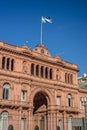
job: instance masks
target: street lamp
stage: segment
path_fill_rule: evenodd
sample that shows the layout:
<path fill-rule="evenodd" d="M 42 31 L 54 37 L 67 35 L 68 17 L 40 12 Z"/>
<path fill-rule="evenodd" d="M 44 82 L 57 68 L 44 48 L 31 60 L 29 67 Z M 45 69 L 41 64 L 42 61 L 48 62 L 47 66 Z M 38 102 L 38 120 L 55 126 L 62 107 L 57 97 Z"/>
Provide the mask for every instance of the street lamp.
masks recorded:
<path fill-rule="evenodd" d="M 24 114 L 24 130 L 25 130 L 25 123 L 26 117 L 24 112 Z"/>
<path fill-rule="evenodd" d="M 82 106 L 83 104 L 85 111 L 85 115 L 84 124 L 85 128 L 84 126 L 85 130 L 87 130 L 87 97 L 82 97 L 81 100 Z"/>

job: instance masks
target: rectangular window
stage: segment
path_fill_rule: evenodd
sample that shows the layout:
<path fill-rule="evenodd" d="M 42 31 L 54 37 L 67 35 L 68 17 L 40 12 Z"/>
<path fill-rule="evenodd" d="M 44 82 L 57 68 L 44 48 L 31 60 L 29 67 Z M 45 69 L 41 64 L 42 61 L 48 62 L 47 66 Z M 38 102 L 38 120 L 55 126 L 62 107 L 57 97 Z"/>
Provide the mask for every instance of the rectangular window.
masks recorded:
<path fill-rule="evenodd" d="M 21 92 L 21 101 L 26 101 L 26 95 L 27 91 L 23 90 Z"/>
<path fill-rule="evenodd" d="M 60 105 L 60 96 L 58 96 L 57 95 L 56 100 L 57 105 Z"/>

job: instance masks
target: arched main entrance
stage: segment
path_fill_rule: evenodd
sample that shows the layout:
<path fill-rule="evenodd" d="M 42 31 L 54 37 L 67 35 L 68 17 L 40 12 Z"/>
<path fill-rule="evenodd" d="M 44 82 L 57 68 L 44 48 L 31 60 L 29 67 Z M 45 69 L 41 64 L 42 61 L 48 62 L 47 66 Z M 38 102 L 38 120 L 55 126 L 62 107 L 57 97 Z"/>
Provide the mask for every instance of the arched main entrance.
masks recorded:
<path fill-rule="evenodd" d="M 48 118 L 47 120 L 48 110 L 47 112 L 48 100 L 47 102 L 48 98 L 47 100 L 48 97 L 46 93 L 39 91 L 41 92 L 37 92 L 34 97 L 33 102 L 34 109 L 33 112 L 33 116 L 34 118 L 33 119 L 35 127 L 37 125 L 39 128 L 39 130 L 47 130 L 48 128 Z"/>

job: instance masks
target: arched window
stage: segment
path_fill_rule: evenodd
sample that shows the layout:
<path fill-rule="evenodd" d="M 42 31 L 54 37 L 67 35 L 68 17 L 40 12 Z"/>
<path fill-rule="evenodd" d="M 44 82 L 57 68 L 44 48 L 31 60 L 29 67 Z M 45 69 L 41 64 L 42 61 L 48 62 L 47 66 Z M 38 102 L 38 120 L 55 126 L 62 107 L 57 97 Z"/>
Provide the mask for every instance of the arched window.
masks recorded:
<path fill-rule="evenodd" d="M 48 78 L 48 68 L 46 66 L 45 71 L 45 78 Z"/>
<path fill-rule="evenodd" d="M 4 112 L 1 114 L 0 123 L 0 130 L 8 130 L 8 112 Z"/>
<path fill-rule="evenodd" d="M 10 85 L 7 83 L 3 85 L 3 92 L 2 96 L 4 96 L 2 98 L 6 100 L 10 99 L 9 98 L 10 92 Z"/>
<path fill-rule="evenodd" d="M 50 69 L 50 79 L 52 79 L 52 69 Z"/>
<path fill-rule="evenodd" d="M 31 64 L 31 75 L 34 75 L 34 64 Z"/>
<path fill-rule="evenodd" d="M 14 69 L 14 59 L 12 59 L 11 62 L 11 71 L 15 70 Z"/>
<path fill-rule="evenodd" d="M 40 75 L 43 79 L 44 75 L 44 67 L 42 65 L 40 71 Z"/>
<path fill-rule="evenodd" d="M 36 65 L 36 76 L 39 76 L 39 65 Z"/>
<path fill-rule="evenodd" d="M 10 64 L 10 58 L 7 58 L 7 65 L 6 63 L 7 67 L 6 65 L 7 70 L 9 70 Z"/>
<path fill-rule="evenodd" d="M 71 94 L 68 94 L 68 107 L 71 107 L 72 105 L 72 98 Z"/>
<path fill-rule="evenodd" d="M 2 60 L 2 69 L 5 69 L 5 57 L 3 57 Z"/>

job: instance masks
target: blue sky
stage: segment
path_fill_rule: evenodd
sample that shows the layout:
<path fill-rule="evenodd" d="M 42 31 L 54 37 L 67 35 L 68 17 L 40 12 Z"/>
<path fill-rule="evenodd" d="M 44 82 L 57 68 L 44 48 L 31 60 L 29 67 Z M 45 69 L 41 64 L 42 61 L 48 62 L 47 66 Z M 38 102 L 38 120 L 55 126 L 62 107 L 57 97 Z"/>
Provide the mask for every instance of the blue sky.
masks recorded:
<path fill-rule="evenodd" d="M 0 0 L 0 40 L 1 40 L 5 42 L 20 46 L 24 45 L 25 42 L 28 41 L 27 45 L 31 48 L 35 48 L 36 45 L 40 43 L 40 32 L 41 16 L 47 17 L 51 17 L 53 22 L 52 24 L 46 23 L 43 24 L 43 41 L 44 45 L 48 48 L 49 52 L 54 56 L 58 55 L 64 60 L 73 63 L 77 64 L 80 71 L 77 76 L 81 76 L 83 73 L 87 73 L 87 0 Z"/>

